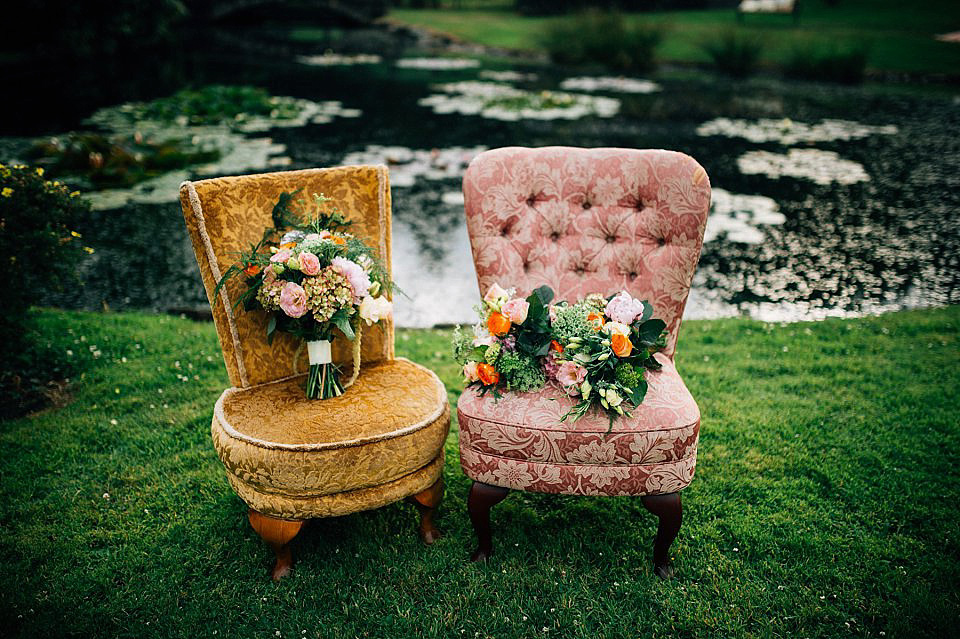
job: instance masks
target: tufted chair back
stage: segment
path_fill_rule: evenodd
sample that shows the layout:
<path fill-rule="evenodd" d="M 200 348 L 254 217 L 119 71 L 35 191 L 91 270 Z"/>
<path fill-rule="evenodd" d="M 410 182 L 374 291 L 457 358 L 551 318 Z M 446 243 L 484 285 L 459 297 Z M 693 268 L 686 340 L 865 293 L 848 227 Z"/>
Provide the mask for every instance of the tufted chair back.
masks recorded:
<path fill-rule="evenodd" d="M 670 335 L 665 353 L 672 359 L 683 312 L 699 257 L 710 200 L 710 184 L 705 170 L 689 156 L 672 151 L 607 148 L 589 149 L 565 147 L 528 148 L 510 147 L 483 152 L 471 162 L 463 181 L 468 230 L 481 293 L 495 282 L 505 287 L 513 286 L 524 296 L 543 283 L 552 287 L 559 299 L 573 301 L 595 291 L 606 295 L 624 290 L 655 305 L 655 316 L 665 320 Z"/>
<path fill-rule="evenodd" d="M 302 189 L 301 196 L 311 202 L 313 193 L 325 193 L 352 223 L 349 230 L 373 247 L 389 269 L 391 264 L 390 223 L 391 204 L 387 168 L 380 166 L 351 166 L 210 179 L 182 184 L 180 190 L 181 205 L 212 311 L 226 366 L 232 385 L 241 388 L 262 384 L 306 371 L 308 364 L 305 353 L 298 358 L 298 370 L 294 370 L 294 356 L 300 341 L 286 334 L 277 333 L 271 345 L 265 339 L 266 318 L 264 312 L 248 312 L 232 306 L 246 286 L 236 277 L 214 299 L 213 292 L 220 277 L 238 258 L 238 254 L 259 241 L 266 227 L 272 226 L 272 210 L 280 194 Z M 362 362 L 367 363 L 394 358 L 393 324 L 391 319 L 362 329 Z M 334 340 L 333 360 L 342 367 L 350 364 L 352 343 L 342 337 Z"/>

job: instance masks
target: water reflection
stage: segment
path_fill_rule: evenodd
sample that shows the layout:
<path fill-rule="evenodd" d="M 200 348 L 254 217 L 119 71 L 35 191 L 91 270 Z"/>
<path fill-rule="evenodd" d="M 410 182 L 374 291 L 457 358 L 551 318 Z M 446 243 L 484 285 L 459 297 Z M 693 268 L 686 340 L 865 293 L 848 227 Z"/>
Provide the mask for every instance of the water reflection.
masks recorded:
<path fill-rule="evenodd" d="M 390 168 L 394 211 L 394 271 L 410 299 L 397 299 L 398 324 L 420 326 L 469 320 L 478 294 L 463 218 L 460 179 L 469 160 L 483 149 L 511 145 L 613 146 L 678 149 L 700 160 L 716 186 L 703 254 L 687 309 L 687 317 L 716 317 L 743 313 L 767 320 L 791 320 L 960 302 L 960 225 L 954 213 L 960 206 L 960 139 L 943 131 L 960 130 L 960 110 L 947 98 L 887 94 L 870 88 L 815 87 L 785 83 L 725 84 L 707 76 L 658 77 L 659 92 L 619 92 L 616 98 L 567 91 L 616 91 L 606 75 L 584 80 L 548 67 L 468 67 L 443 71 L 453 81 L 436 87 L 436 73 L 341 55 L 312 64 L 295 64 L 294 58 L 248 57 L 196 59 L 197 76 L 212 82 L 233 82 L 239 73 L 279 95 L 290 95 L 319 104 L 339 103 L 325 118 L 252 133 L 230 130 L 244 144 L 266 145 L 237 152 L 249 165 L 193 167 L 190 178 L 274 168 L 271 162 L 289 162 L 290 168 L 383 162 Z M 144 308 L 203 307 L 206 303 L 176 202 L 176 185 L 183 176 L 170 174 L 158 182 L 120 193 L 101 193 L 101 205 L 124 208 L 95 212 L 80 230 L 98 252 L 82 267 L 86 286 L 44 300 L 79 307 Z M 13 148 L 11 139 L 0 141 L 0 148 Z M 857 122 L 867 112 L 871 123 Z"/>

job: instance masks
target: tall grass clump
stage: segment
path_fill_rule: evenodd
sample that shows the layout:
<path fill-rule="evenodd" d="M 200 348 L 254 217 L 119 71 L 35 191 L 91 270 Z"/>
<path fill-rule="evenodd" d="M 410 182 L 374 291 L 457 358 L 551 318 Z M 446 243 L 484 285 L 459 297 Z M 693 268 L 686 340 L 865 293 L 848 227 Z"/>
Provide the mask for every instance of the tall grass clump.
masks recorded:
<path fill-rule="evenodd" d="M 832 82 L 844 84 L 858 84 L 864 79 L 869 47 L 866 43 L 855 43 L 839 44 L 832 42 L 813 42 L 807 41 L 794 46 L 783 66 L 784 75 L 796 79 Z"/>
<path fill-rule="evenodd" d="M 743 78 L 752 74 L 756 71 L 761 53 L 764 47 L 764 41 L 760 36 L 731 29 L 723 33 L 719 36 L 702 44 L 702 48 L 710 58 L 717 71 L 729 76 L 737 78 Z"/>
<path fill-rule="evenodd" d="M 626 72 L 649 72 L 656 68 L 655 50 L 663 39 L 665 29 L 661 26 L 632 22 L 627 24 L 619 13 L 594 10 L 549 22 L 541 36 L 541 43 L 547 50 L 553 62 L 566 65 L 599 64 L 612 70 Z"/>

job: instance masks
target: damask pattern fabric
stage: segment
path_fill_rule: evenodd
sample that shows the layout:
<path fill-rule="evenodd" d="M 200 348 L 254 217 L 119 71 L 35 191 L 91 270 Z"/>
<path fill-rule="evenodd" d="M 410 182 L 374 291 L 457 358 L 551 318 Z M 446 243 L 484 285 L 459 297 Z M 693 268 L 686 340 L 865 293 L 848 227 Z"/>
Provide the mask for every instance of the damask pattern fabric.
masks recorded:
<path fill-rule="evenodd" d="M 681 153 L 657 150 L 548 148 L 532 149 L 509 147 L 486 152 L 473 160 L 463 180 L 468 229 L 481 292 L 494 283 L 516 287 L 522 296 L 543 284 L 551 285 L 559 299 L 573 301 L 591 292 L 625 290 L 635 297 L 650 300 L 671 333 L 665 353 L 673 355 L 681 319 L 700 252 L 710 199 L 710 186 L 705 170 L 691 158 Z"/>
<path fill-rule="evenodd" d="M 701 415 L 673 363 L 681 320 L 701 248 L 710 200 L 710 185 L 705 170 L 689 156 L 671 151 L 551 147 L 536 149 L 512 147 L 485 152 L 473 160 L 463 180 L 468 231 L 481 292 L 495 283 L 515 287 L 521 296 L 546 283 L 561 300 L 574 301 L 590 293 L 612 294 L 624 289 L 636 298 L 650 301 L 669 332 L 667 347 L 657 356 L 664 370 L 646 374 L 651 390 L 629 418 L 618 418 L 611 427 L 605 414 L 594 410 L 577 422 L 559 420 L 575 401 L 553 385 L 537 393 L 507 393 L 499 400 L 467 390 L 459 400 L 461 466 L 474 480 L 515 489 L 557 493 L 600 495 L 638 495 L 674 492 L 687 486 L 693 477 Z"/>
<path fill-rule="evenodd" d="M 316 498 L 389 484 L 437 462 L 442 468 L 443 448 L 451 420 L 444 386 L 432 372 L 405 359 L 395 359 L 364 367 L 356 383 L 342 396 L 325 400 L 306 400 L 303 396 L 304 375 L 246 389 L 227 389 L 217 403 L 212 422 L 214 446 L 240 496 L 263 514 L 277 513 L 283 503 L 305 503 Z"/>
<path fill-rule="evenodd" d="M 211 308 L 232 386 L 242 387 L 260 384 L 306 371 L 308 364 L 305 356 L 299 358 L 299 370 L 293 368 L 300 341 L 288 334 L 278 333 L 270 345 L 265 340 L 265 320 L 261 312 L 248 312 L 231 308 L 244 289 L 244 283 L 235 277 L 226 286 L 226 300 L 212 298 L 218 275 L 224 273 L 237 259 L 238 254 L 260 240 L 265 228 L 272 226 L 271 212 L 280 194 L 302 189 L 301 196 L 311 203 L 314 193 L 327 194 L 352 223 L 350 231 L 374 248 L 390 269 L 390 195 L 386 167 L 353 166 L 212 179 L 183 183 L 180 192 L 182 208 Z M 393 322 L 388 319 L 364 330 L 361 359 L 366 363 L 393 357 Z M 352 360 L 352 343 L 341 337 L 333 342 L 334 363 L 347 366 Z"/>
<path fill-rule="evenodd" d="M 467 475 L 480 481 L 517 489 L 545 492 L 597 495 L 646 494 L 679 490 L 687 485 L 693 477 L 700 422 L 699 409 L 670 360 L 658 353 L 663 370 L 646 374 L 649 390 L 643 403 L 632 410 L 630 417 L 619 417 L 611 424 L 606 413 L 594 408 L 576 422 L 560 419 L 577 402 L 553 383 L 538 392 L 504 394 L 500 399 L 468 388 L 458 401 L 458 420 L 460 431 L 461 463 Z"/>
<path fill-rule="evenodd" d="M 225 467 L 230 485 L 247 505 L 263 514 L 288 519 L 334 516 L 379 507 L 425 490 L 442 477 L 445 444 L 451 417 L 444 386 L 431 371 L 403 359 L 394 359 L 394 336 L 392 319 L 362 329 L 362 370 L 358 379 L 341 397 L 324 400 L 306 400 L 304 386 L 308 354 L 298 351 L 302 342 L 286 334 L 277 334 L 270 345 L 265 338 L 265 316 L 232 308 L 244 285 L 233 279 L 215 298 L 213 293 L 220 275 L 272 225 L 271 211 L 281 193 L 302 189 L 301 196 L 311 202 L 314 193 L 325 193 L 353 223 L 349 230 L 375 248 L 390 269 L 390 194 L 386 167 L 356 166 L 223 178 L 183 183 L 180 193 L 183 212 L 213 314 L 232 388 L 225 391 L 214 408 L 212 438 L 218 455 Z M 341 336 L 333 344 L 333 361 L 348 372 L 352 364 L 352 343 Z"/>

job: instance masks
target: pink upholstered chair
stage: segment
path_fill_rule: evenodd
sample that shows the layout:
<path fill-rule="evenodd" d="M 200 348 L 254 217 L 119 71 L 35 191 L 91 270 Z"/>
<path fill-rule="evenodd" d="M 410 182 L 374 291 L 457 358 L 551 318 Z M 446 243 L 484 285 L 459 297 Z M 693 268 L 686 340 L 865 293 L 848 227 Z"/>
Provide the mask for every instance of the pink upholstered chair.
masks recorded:
<path fill-rule="evenodd" d="M 463 181 L 468 230 L 481 293 L 494 283 L 516 288 L 524 296 L 543 283 L 553 288 L 557 298 L 572 301 L 593 292 L 612 294 L 622 290 L 651 302 L 670 333 L 666 348 L 656 356 L 663 370 L 647 373 L 649 389 L 643 404 L 610 425 L 605 414 L 593 411 L 574 423 L 559 419 L 575 402 L 554 385 L 534 393 L 507 393 L 499 399 L 467 389 L 458 402 L 461 466 L 473 481 L 467 506 L 480 544 L 471 559 L 484 560 L 492 553 L 490 509 L 512 489 L 578 495 L 639 495 L 645 507 L 660 518 L 654 549 L 655 573 L 664 578 L 674 574 L 668 551 L 681 526 L 682 509 L 679 491 L 690 483 L 694 473 L 701 413 L 673 363 L 681 319 L 700 252 L 710 199 L 710 186 L 705 170 L 689 156 L 670 151 L 552 147 L 535 149 L 512 147 L 483 152 L 470 164 Z"/>

